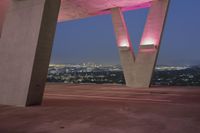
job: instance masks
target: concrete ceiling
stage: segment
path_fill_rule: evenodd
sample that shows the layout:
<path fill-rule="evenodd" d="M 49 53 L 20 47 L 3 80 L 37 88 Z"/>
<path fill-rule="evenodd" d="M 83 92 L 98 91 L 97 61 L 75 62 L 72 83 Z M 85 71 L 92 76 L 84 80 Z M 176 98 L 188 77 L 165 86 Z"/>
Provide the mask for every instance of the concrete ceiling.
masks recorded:
<path fill-rule="evenodd" d="M 149 7 L 151 3 L 152 0 L 62 0 L 61 7 L 59 15 L 59 22 L 77 19 L 103 14 L 105 14 L 109 13 L 109 9 L 112 8 L 117 7 L 121 7 L 123 11 L 124 10 L 132 10 L 140 8 Z"/>

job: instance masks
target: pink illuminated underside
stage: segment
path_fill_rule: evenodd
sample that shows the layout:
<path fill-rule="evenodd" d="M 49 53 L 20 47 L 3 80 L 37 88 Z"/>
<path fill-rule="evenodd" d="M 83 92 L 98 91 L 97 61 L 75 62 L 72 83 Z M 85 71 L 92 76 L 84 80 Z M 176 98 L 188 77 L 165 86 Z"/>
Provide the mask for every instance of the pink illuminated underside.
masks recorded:
<path fill-rule="evenodd" d="M 59 22 L 64 21 L 77 19 L 84 18 L 92 16 L 100 15 L 104 14 L 108 14 L 110 13 L 110 9 L 113 8 L 119 7 L 122 8 L 122 11 L 135 10 L 140 8 L 144 8 L 149 7 L 151 3 L 154 0 L 62 0 L 61 3 L 61 7 L 59 15 Z"/>
<path fill-rule="evenodd" d="M 134 4 L 134 6 L 130 6 L 130 5 L 125 7 L 121 7 L 121 9 L 124 13 L 124 11 L 128 11 L 135 10 L 143 8 L 149 8 L 151 6 L 151 2 L 146 2 L 148 3 L 144 3 L 140 5 L 135 6 Z M 104 15 L 112 13 L 110 11 L 110 9 L 105 9 L 107 10 L 98 11 L 100 12 L 91 13 L 89 14 L 93 16 L 94 15 Z"/>

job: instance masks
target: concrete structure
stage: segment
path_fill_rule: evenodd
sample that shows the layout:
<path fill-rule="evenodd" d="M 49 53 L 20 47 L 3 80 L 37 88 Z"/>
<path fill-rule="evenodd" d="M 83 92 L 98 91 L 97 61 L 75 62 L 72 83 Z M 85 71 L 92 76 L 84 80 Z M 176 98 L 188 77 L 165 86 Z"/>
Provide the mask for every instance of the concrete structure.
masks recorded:
<path fill-rule="evenodd" d="M 116 35 L 118 45 L 120 54 L 121 62 L 124 72 L 124 74 L 127 86 L 134 87 L 149 87 L 151 82 L 152 74 L 154 70 L 160 45 L 160 42 L 163 30 L 165 20 L 169 3 L 169 0 L 161 0 L 157 1 L 153 1 L 151 6 L 150 9 L 142 38 L 137 58 L 135 58 L 130 40 L 128 35 L 126 26 L 124 18 L 120 8 L 113 8 L 112 11 L 112 15 L 113 23 Z"/>
<path fill-rule="evenodd" d="M 64 21 L 83 18 L 103 14 L 107 14 L 112 12 L 113 16 L 114 24 L 118 41 L 122 63 L 124 69 L 127 85 L 134 87 L 148 87 L 151 79 L 151 75 L 153 70 L 158 52 L 161 34 L 163 29 L 168 4 L 168 0 L 123 0 L 119 1 L 113 0 L 0 0 L 0 32 L 1 36 L 0 41 L 0 60 L 1 64 L 0 69 L 0 82 L 1 86 L 0 91 L 0 104 L 24 106 L 39 104 L 41 103 L 44 89 L 49 61 L 55 29 L 57 21 Z M 132 10 L 147 7 L 151 7 L 141 44 L 140 51 L 136 60 L 134 58 L 128 35 L 121 11 Z M 121 48 L 122 45 L 126 46 Z M 126 40 L 120 40 L 121 38 Z"/>

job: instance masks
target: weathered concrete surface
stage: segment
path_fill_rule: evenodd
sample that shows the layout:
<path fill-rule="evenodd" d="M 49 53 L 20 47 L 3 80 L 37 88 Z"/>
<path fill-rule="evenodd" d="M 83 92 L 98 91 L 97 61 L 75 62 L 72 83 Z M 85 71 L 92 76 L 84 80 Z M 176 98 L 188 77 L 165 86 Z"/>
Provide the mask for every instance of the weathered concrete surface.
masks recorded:
<path fill-rule="evenodd" d="M 116 7 L 121 7 L 123 11 L 133 10 L 143 8 L 149 7 L 152 4 L 150 3 L 154 0 L 61 0 L 61 6 L 58 19 L 59 21 L 59 22 L 72 20 L 77 19 L 94 16 L 104 14 L 110 13 L 109 9 Z M 14 0 L 0 0 L 0 6 L 3 2 L 12 1 Z M 14 1 L 18 1 L 20 0 L 16 0 Z M 40 0 L 36 0 L 34 1 L 38 1 Z M 0 9 L 1 11 L 1 7 Z"/>
<path fill-rule="evenodd" d="M 2 34 L 0 41 L 0 60 L 1 64 L 0 69 L 0 104 L 23 106 L 28 105 L 40 104 L 42 100 L 43 92 L 45 84 L 51 51 L 57 20 L 60 4 L 60 0 L 28 0 L 22 1 L 14 0 L 10 3 L 4 24 Z"/>
<path fill-rule="evenodd" d="M 46 88 L 44 99 L 42 106 L 38 106 L 25 108 L 20 107 L 0 106 L 0 132 L 3 133 L 196 133 L 200 132 L 200 88 L 179 87 L 167 88 L 136 89 L 123 86 L 105 85 L 73 85 L 55 84 L 53 85 L 47 85 Z"/>

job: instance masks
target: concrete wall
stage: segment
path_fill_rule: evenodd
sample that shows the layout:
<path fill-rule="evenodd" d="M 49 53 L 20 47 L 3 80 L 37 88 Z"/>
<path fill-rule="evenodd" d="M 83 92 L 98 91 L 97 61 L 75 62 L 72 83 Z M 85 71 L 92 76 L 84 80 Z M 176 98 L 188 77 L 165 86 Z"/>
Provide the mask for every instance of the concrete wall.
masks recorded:
<path fill-rule="evenodd" d="M 0 71 L 0 104 L 12 105 L 25 106 L 39 104 L 41 103 L 45 84 L 46 78 L 52 46 L 57 20 L 60 4 L 60 0 L 12 0 L 9 6 L 4 23 L 3 27 L 2 34 L 0 41 L 0 60 L 1 64 Z"/>

